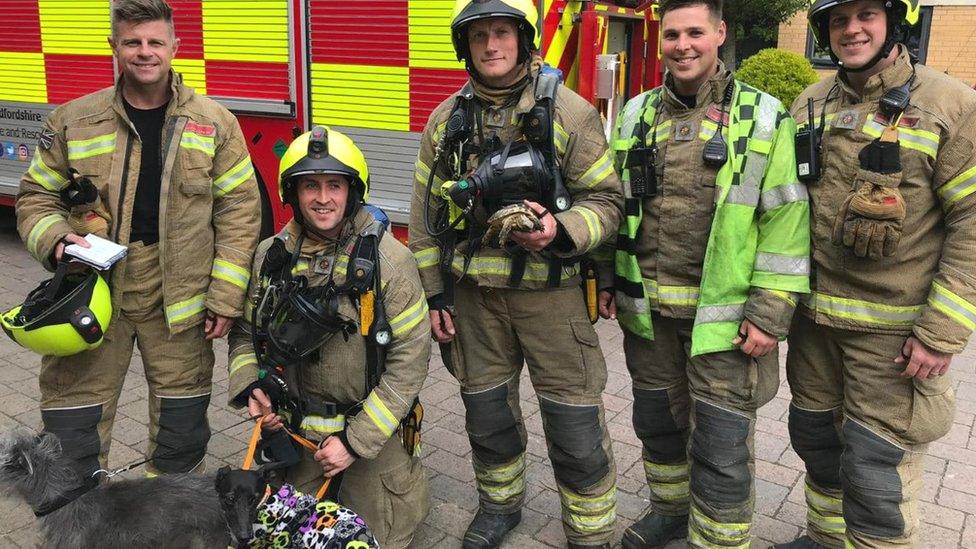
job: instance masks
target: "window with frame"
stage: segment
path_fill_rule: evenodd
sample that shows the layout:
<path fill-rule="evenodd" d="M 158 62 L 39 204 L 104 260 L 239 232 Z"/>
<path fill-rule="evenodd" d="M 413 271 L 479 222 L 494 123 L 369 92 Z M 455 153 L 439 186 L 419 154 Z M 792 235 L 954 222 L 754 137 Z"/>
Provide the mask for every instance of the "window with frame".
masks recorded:
<path fill-rule="evenodd" d="M 933 6 L 921 6 L 919 19 L 915 25 L 908 28 L 907 37 L 902 40 L 919 62 L 925 64 L 933 10 Z M 817 46 L 812 33 L 808 27 L 807 31 L 806 56 L 815 68 L 826 69 L 837 68 L 836 64 L 832 61 L 827 50 Z"/>

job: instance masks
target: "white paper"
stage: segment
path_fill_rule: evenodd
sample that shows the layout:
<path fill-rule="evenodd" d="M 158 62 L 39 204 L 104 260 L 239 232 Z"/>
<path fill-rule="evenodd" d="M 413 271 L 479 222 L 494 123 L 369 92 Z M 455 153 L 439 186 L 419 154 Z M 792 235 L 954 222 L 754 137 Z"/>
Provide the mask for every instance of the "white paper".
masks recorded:
<path fill-rule="evenodd" d="M 85 248 L 77 244 L 72 244 L 65 247 L 64 252 L 69 255 L 90 265 L 100 270 L 108 269 L 112 265 L 127 254 L 127 248 L 114 242 L 100 237 L 94 234 L 87 234 L 84 239 L 92 246 L 89 248 Z"/>

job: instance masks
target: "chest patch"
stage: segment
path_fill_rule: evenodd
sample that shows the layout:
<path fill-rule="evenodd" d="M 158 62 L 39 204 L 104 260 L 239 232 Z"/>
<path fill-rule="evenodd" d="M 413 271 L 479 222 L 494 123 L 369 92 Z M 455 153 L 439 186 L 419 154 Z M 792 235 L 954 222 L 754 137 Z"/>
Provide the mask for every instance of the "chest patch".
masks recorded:
<path fill-rule="evenodd" d="M 677 141 L 690 141 L 694 139 L 697 134 L 696 124 L 692 122 L 676 122 L 674 132 L 676 142 Z"/>
<path fill-rule="evenodd" d="M 708 109 L 706 113 L 707 118 L 714 122 L 718 123 L 721 118 L 723 124 L 727 126 L 729 125 L 729 113 L 723 112 L 715 105 L 711 105 Z"/>
<path fill-rule="evenodd" d="M 211 137 L 215 136 L 216 130 L 215 126 L 199 124 L 190 121 L 185 124 L 184 131 L 196 134 L 205 137 Z"/>
<path fill-rule="evenodd" d="M 834 119 L 833 127 L 840 129 L 854 129 L 858 127 L 859 115 L 856 111 L 852 110 L 839 111 Z"/>

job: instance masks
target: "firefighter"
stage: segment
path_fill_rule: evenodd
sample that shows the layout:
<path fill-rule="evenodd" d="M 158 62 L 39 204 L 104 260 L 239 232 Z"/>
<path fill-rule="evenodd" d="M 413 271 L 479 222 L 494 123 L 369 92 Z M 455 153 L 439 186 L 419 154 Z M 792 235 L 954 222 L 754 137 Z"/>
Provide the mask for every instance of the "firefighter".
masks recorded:
<path fill-rule="evenodd" d="M 812 211 L 813 291 L 801 306 L 789 339 L 787 374 L 793 396 L 788 419 L 792 445 L 806 465 L 807 535 L 780 547 L 903 547 L 917 545 L 917 499 L 921 486 L 925 445 L 948 433 L 954 413 L 954 395 L 947 372 L 953 355 L 962 351 L 976 322 L 976 280 L 972 273 L 972 255 L 976 242 L 976 155 L 976 93 L 961 82 L 917 63 L 899 40 L 906 26 L 918 20 L 919 6 L 917 0 L 812 0 L 807 16 L 815 39 L 841 65 L 835 76 L 808 87 L 792 106 L 802 134 L 821 136 L 820 153 L 800 173 L 808 183 Z"/>
<path fill-rule="evenodd" d="M 662 547 L 671 539 L 687 537 L 694 547 L 745 547 L 749 543 L 754 501 L 754 429 L 757 409 L 775 396 L 779 377 L 777 342 L 787 334 L 798 294 L 808 292 L 808 207 L 806 190 L 797 182 L 793 148 L 795 124 L 776 98 L 737 81 L 717 56 L 726 35 L 721 0 L 669 0 L 660 5 L 663 60 L 668 70 L 664 85 L 631 99 L 621 112 L 611 142 L 624 183 L 626 220 L 622 222 L 615 252 L 613 291 L 601 291 L 600 312 L 606 318 L 617 318 L 623 330 L 625 359 L 633 380 L 633 425 L 643 445 L 643 465 L 650 491 L 651 510 L 623 533 L 624 548 Z"/>
<path fill-rule="evenodd" d="M 457 0 L 451 27 L 454 49 L 470 75 L 468 83 L 434 110 L 421 137 L 408 236 L 429 299 L 433 338 L 440 344 L 445 364 L 460 383 L 480 505 L 463 538 L 464 548 L 496 547 L 520 519 L 525 493 L 526 435 L 519 403 L 519 375 L 525 361 L 538 400 L 562 508 L 564 528 L 570 547 L 609 547 L 616 516 L 615 466 L 600 396 L 606 382 L 606 365 L 581 292 L 579 257 L 593 250 L 617 230 L 622 198 L 597 111 L 553 77 L 538 73 L 543 61 L 534 54 L 539 36 L 536 6 L 529 0 Z M 509 238 L 500 243 L 484 237 L 488 217 L 502 211 L 521 230 L 501 231 Z"/>
<path fill-rule="evenodd" d="M 281 428 L 284 417 L 292 430 L 320 445 L 314 454 L 302 450 L 302 460 L 287 470 L 286 479 L 300 487 L 315 489 L 327 477 L 343 476 L 337 499 L 363 516 L 383 547 L 406 548 L 429 509 L 429 490 L 419 457 L 419 404 L 417 398 L 426 377 L 430 351 L 428 308 L 415 261 L 407 248 L 394 238 L 382 238 L 385 225 L 362 206 L 369 194 L 368 164 L 359 148 L 343 133 L 319 125 L 293 141 L 280 161 L 279 188 L 282 202 L 291 205 L 294 217 L 279 234 L 262 242 L 255 253 L 244 321 L 235 325 L 230 336 L 229 396 L 232 405 L 246 406 L 252 415 L 261 415 L 270 432 Z M 275 460 L 284 457 L 272 447 Z"/>
<path fill-rule="evenodd" d="M 44 356 L 40 372 L 41 412 L 44 429 L 59 435 L 66 455 L 75 461 L 83 479 L 105 465 L 118 401 L 135 342 L 140 350 L 149 390 L 149 473 L 177 473 L 201 468 L 210 434 L 207 416 L 214 359 L 211 340 L 224 336 L 241 312 L 250 263 L 260 226 L 260 196 L 245 141 L 234 115 L 215 102 L 194 93 L 170 67 L 180 41 L 174 35 L 171 7 L 163 0 L 120 0 L 113 3 L 110 43 L 120 74 L 114 86 L 60 106 L 49 115 L 28 171 L 23 176 L 16 204 L 17 226 L 30 254 L 51 271 L 61 260 L 65 243 L 83 243 L 84 226 L 128 247 L 128 256 L 111 269 L 113 320 L 100 348 L 67 357 Z M 87 203 L 72 202 L 81 183 L 97 188 Z M 92 223 L 91 212 L 101 212 L 107 219 Z"/>

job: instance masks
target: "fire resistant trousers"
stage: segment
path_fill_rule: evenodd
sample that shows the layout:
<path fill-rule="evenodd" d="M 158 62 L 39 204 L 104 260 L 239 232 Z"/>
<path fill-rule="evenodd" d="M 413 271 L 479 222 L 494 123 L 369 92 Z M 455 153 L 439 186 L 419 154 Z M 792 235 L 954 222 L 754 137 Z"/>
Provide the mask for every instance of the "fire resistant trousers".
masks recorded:
<path fill-rule="evenodd" d="M 143 247 L 140 242 L 131 245 L 127 256 L 126 277 L 120 303 L 113 303 L 114 317 L 103 342 L 97 349 L 68 357 L 43 357 L 40 375 L 41 411 L 44 429 L 60 437 L 65 454 L 76 461 L 78 474 L 88 479 L 96 469 L 106 467 L 117 405 L 135 343 L 140 351 L 148 386 L 150 424 L 147 471 L 151 474 L 186 472 L 202 466 L 210 434 L 206 413 L 210 399 L 214 357 L 211 342 L 204 339 L 202 324 L 174 335 L 170 333 L 163 314 L 158 245 Z"/>
<path fill-rule="evenodd" d="M 760 359 L 754 359 L 737 350 L 690 357 L 693 320 L 668 318 L 652 313 L 655 341 L 649 341 L 624 330 L 624 348 L 627 366 L 633 380 L 633 420 L 635 431 L 643 445 L 643 463 L 649 487 L 652 512 L 672 516 L 689 514 L 689 544 L 694 547 L 749 547 L 754 502 L 754 461 L 753 440 L 756 410 L 774 397 L 778 387 L 778 357 L 775 350 Z"/>
<path fill-rule="evenodd" d="M 337 498 L 339 503 L 360 514 L 372 531 L 381 547 L 393 549 L 403 549 L 410 545 L 415 533 L 430 510 L 430 502 L 428 482 L 419 457 L 411 456 L 405 450 L 398 434 L 394 434 L 385 444 L 374 459 L 356 459 L 336 482 L 341 482 Z M 287 471 L 285 478 L 299 488 L 302 492 L 315 494 L 325 479 L 321 465 L 313 459 L 313 454 L 303 448 L 298 448 L 302 455 L 302 462 Z"/>
<path fill-rule="evenodd" d="M 466 428 L 472 448 L 472 459 L 481 506 L 485 511 L 503 514 L 520 509 L 526 492 L 524 483 L 526 435 L 519 403 L 519 376 L 525 362 L 539 402 L 548 449 L 560 498 L 565 535 L 570 542 L 582 545 L 597 545 L 611 541 L 616 517 L 615 466 L 601 398 L 608 374 L 597 335 L 587 317 L 582 293 L 578 287 L 526 290 L 478 287 L 464 280 L 456 286 L 456 336 L 450 345 L 441 346 L 445 363 L 459 382 L 466 411 Z"/>
<path fill-rule="evenodd" d="M 914 547 L 917 543 L 917 498 L 921 486 L 925 445 L 945 435 L 951 427 L 954 410 L 954 396 L 949 375 L 923 380 L 900 376 L 906 365 L 892 362 L 900 354 L 906 335 L 862 333 L 820 326 L 802 313 L 796 315 L 789 339 L 787 374 L 793 397 L 788 421 L 792 445 L 805 463 L 808 534 L 819 543 L 832 547 L 854 546 L 867 548 Z"/>

